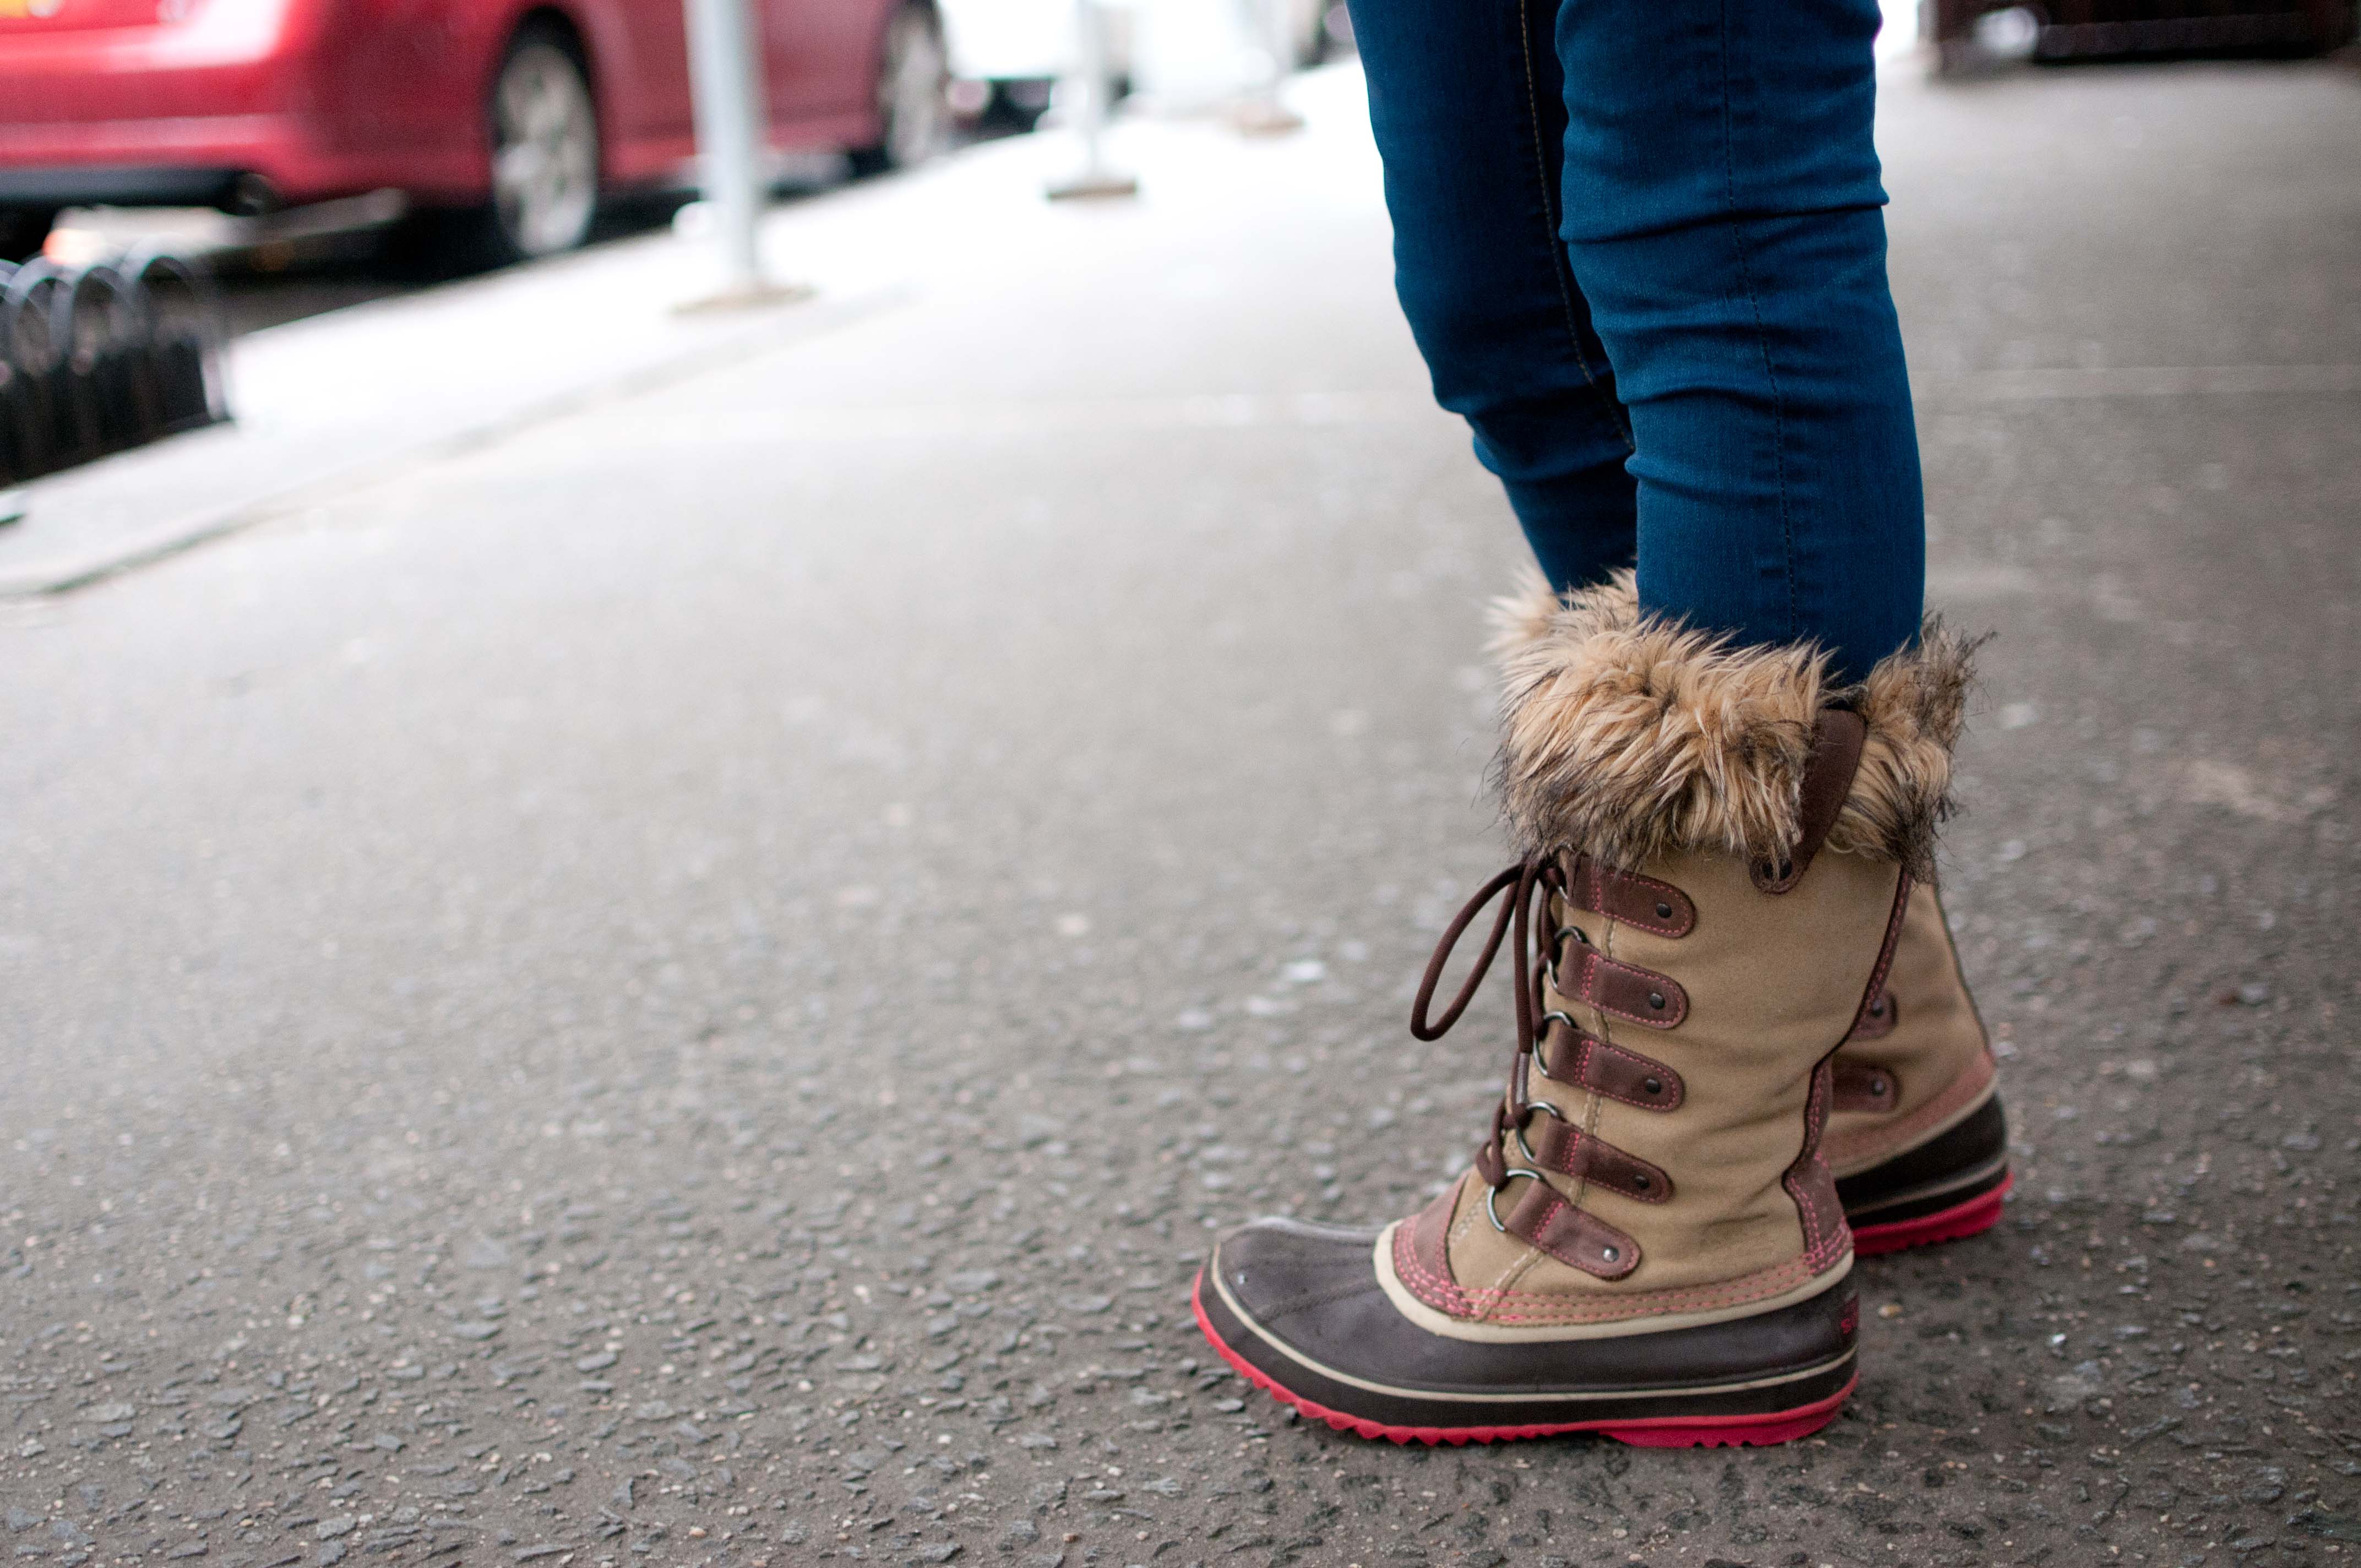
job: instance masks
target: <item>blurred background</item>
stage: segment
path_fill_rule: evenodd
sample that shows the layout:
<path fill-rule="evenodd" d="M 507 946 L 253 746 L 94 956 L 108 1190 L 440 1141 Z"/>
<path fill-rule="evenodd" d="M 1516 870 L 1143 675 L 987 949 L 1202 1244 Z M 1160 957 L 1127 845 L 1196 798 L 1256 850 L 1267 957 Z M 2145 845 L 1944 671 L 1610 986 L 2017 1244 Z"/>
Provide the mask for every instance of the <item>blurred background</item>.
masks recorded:
<path fill-rule="evenodd" d="M 697 185 L 687 26 L 670 0 L 415 0 L 350 8 L 321 0 L 5 0 L 6 57 L 0 60 L 0 262 L 85 262 L 139 247 L 201 260 L 222 280 L 228 330 L 239 333 L 441 279 L 646 232 L 674 218 Z M 1350 16 L 1330 0 L 753 0 L 745 41 L 763 106 L 761 180 L 774 198 L 798 199 L 1041 124 L 1062 80 L 1080 97 L 1082 34 L 1102 34 L 1088 68 L 1137 113 L 1196 112 L 1350 49 Z M 2351 41 L 2351 0 L 2069 0 L 2041 7 L 1978 0 L 1890 0 L 1881 54 L 1958 75 L 2038 60 L 2326 54 Z"/>
<path fill-rule="evenodd" d="M 230 330 L 242 332 L 435 279 L 537 258 L 661 226 L 692 196 L 698 180 L 685 11 L 668 0 L 599 0 L 588 5 L 445 3 L 354 9 L 306 0 L 167 0 L 162 5 L 12 0 L 0 99 L 0 260 L 86 261 L 141 245 L 202 259 L 225 280 Z M 761 0 L 747 13 L 747 50 L 763 106 L 761 181 L 774 198 L 793 199 L 914 165 L 981 139 L 1032 132 L 1079 69 L 1083 27 L 1097 24 L 1095 60 L 1113 98 L 1195 111 L 1349 48 L 1350 21 L 1335 0 L 1152 0 L 1080 8 L 1067 0 Z"/>
<path fill-rule="evenodd" d="M 391 424 L 419 435 L 449 422 L 422 416 L 420 386 L 400 377 L 352 378 L 356 355 L 508 389 L 469 417 L 574 391 L 731 335 L 714 323 L 652 323 L 643 306 L 772 305 L 809 295 L 789 232 L 863 233 L 872 251 L 835 302 L 909 280 L 896 224 L 920 222 L 921 197 L 879 198 L 900 177 L 1009 138 L 1066 138 L 1073 166 L 1022 197 L 1136 198 L 1137 182 L 1107 155 L 1107 128 L 1217 122 L 1249 138 L 1301 128 L 1282 97 L 1290 75 L 1351 56 L 1352 21 L 1341 0 L 0 0 L 0 488 L 11 522 L 30 516 L 26 482 L 232 421 L 253 434 Z M 1888 0 L 1878 56 L 1895 80 L 1951 85 L 1956 103 L 2016 73 L 2238 61 L 2258 68 L 2354 56 L 2354 0 Z M 45 499 L 40 527 L 0 537 L 0 584 L 62 582 L 214 528 L 210 521 L 156 523 L 143 499 L 114 504 L 67 488 Z M 330 334 L 246 341 L 269 329 L 403 296 L 421 302 L 400 342 L 325 349 Z M 240 483 L 199 485 L 202 521 L 357 453 L 265 451 L 247 443 Z M 528 286 L 527 271 L 584 250 L 607 253 L 598 274 L 562 268 Z M 502 309 L 467 312 L 468 286 L 519 268 L 500 292 Z M 417 329 L 445 293 L 447 342 L 431 352 Z M 326 399 L 306 352 L 335 354 L 343 368 Z M 585 311 L 611 324 L 575 334 Z M 983 175 L 928 189 L 981 190 Z"/>

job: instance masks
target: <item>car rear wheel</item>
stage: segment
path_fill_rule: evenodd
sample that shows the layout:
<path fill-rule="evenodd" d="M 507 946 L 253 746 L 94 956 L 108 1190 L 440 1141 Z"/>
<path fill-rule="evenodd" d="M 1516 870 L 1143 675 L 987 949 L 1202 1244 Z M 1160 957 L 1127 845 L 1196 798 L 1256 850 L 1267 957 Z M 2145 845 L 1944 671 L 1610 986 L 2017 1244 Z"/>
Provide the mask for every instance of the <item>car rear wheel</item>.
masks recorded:
<path fill-rule="evenodd" d="M 598 205 L 600 143 L 596 108 L 583 60 L 574 40 L 558 27 L 529 25 L 513 38 L 496 77 L 489 104 L 491 201 L 473 225 L 479 258 L 495 264 L 535 258 L 575 248 L 588 236 Z"/>
<path fill-rule="evenodd" d="M 928 5 L 909 3 L 897 9 L 890 18 L 881 51 L 875 94 L 883 131 L 877 144 L 852 152 L 855 171 L 866 174 L 915 165 L 940 151 L 947 142 L 950 123 L 948 57 L 939 19 Z"/>

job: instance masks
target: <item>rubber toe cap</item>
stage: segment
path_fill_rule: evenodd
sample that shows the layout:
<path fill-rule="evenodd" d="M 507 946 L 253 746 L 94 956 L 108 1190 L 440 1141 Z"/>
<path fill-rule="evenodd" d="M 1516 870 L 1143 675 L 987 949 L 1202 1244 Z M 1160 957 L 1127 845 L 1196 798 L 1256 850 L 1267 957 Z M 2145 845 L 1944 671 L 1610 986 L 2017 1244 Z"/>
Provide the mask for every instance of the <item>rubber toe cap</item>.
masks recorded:
<path fill-rule="evenodd" d="M 1254 1222 L 1221 1240 L 1212 1264 L 1224 1291 L 1246 1317 L 1268 1328 L 1309 1312 L 1316 1316 L 1323 1306 L 1361 1291 L 1379 1291 L 1373 1261 L 1378 1231 L 1313 1223 L 1286 1219 L 1266 1219 Z"/>

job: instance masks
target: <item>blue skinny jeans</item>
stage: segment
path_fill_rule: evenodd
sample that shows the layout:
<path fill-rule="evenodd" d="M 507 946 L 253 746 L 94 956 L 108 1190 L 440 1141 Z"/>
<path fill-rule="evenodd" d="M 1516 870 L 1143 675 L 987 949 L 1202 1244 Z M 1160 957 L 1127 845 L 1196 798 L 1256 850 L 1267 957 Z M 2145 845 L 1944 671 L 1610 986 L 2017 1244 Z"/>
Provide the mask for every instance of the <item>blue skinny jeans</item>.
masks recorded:
<path fill-rule="evenodd" d="M 1916 637 L 1923 597 L 1924 527 L 1917 449 L 1899 328 L 1887 284 L 1880 168 L 1872 140 L 1877 0 L 1350 0 L 1394 228 L 1398 292 L 1443 406 L 1467 418 L 1478 457 L 1500 480 L 1544 572 L 1563 588 L 1594 582 L 1636 559 L 1642 608 L 1752 644 L 1817 641 L 1844 682 Z"/>

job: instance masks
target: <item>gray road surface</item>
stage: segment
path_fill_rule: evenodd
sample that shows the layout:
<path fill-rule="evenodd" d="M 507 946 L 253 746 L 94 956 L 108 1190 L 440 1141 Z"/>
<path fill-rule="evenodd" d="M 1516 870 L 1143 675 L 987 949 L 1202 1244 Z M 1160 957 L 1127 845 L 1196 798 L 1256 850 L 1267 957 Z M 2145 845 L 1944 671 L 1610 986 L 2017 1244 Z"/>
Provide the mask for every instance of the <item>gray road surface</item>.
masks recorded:
<path fill-rule="evenodd" d="M 294 514 L 90 590 L 0 607 L 0 1548 L 27 1562 L 1090 1564 L 2335 1564 L 2361 1552 L 2360 1072 L 2352 1027 L 2361 594 L 2361 81 L 2325 65 L 2057 71 L 1886 94 L 1895 277 L 1921 381 L 1938 600 L 1994 640 L 1945 875 L 2017 1121 L 2016 1201 L 1987 1239 L 1862 1266 L 1867 1370 L 1859 1398 L 1820 1437 L 1776 1452 L 1641 1452 L 1585 1441 L 1410 1452 L 1306 1429 L 1222 1372 L 1190 1324 L 1184 1289 L 1213 1229 L 1267 1210 L 1371 1220 L 1405 1212 L 1465 1157 L 1497 1086 L 1504 1003 L 1430 1048 L 1402 1028 L 1409 986 L 1449 908 L 1503 856 L 1477 784 L 1490 747 L 1480 607 L 1518 559 L 1504 506 L 1423 386 L 1388 291 L 1385 225 L 1349 71 L 1312 82 L 1312 133 L 1249 145 L 1205 125 L 1140 136 L 1145 205 L 1030 215 L 890 312 L 352 485 Z"/>

